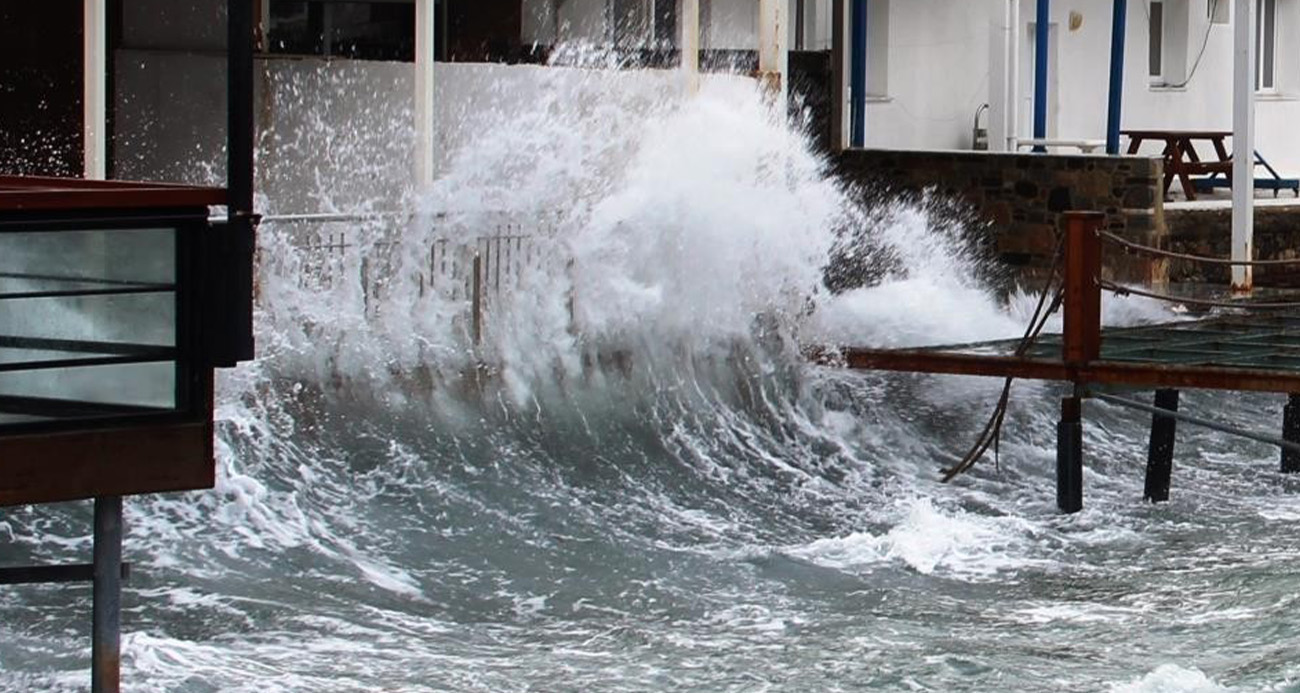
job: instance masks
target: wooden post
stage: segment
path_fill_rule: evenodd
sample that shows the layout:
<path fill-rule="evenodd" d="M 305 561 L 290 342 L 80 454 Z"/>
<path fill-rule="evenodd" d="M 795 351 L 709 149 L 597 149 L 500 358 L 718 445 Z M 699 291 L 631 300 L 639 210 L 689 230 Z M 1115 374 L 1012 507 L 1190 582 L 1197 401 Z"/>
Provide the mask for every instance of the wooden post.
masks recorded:
<path fill-rule="evenodd" d="M 415 63 L 415 123 L 416 147 L 415 157 L 417 186 L 431 185 L 435 177 L 436 123 L 434 103 L 435 80 L 434 76 L 435 42 L 437 24 L 434 0 L 416 0 Z"/>
<path fill-rule="evenodd" d="M 83 174 L 86 179 L 105 179 L 107 170 L 107 142 L 108 136 L 106 122 L 107 96 L 107 56 L 106 41 L 107 13 L 106 0 L 83 0 L 84 27 L 83 34 Z"/>
<path fill-rule="evenodd" d="M 786 98 L 788 87 L 786 76 L 788 64 L 786 15 L 787 11 L 785 0 L 758 0 L 759 20 L 758 53 L 759 59 L 758 78 L 766 94 L 780 110 L 777 112 L 783 115 L 788 103 Z"/>
<path fill-rule="evenodd" d="M 1083 508 L 1082 493 L 1082 402 L 1077 389 L 1073 396 L 1062 398 L 1061 416 L 1057 431 L 1058 436 L 1057 455 L 1057 508 L 1064 513 L 1075 513 Z"/>
<path fill-rule="evenodd" d="M 1233 24 L 1233 164 L 1231 258 L 1237 261 L 1253 260 L 1254 203 L 1254 185 L 1255 79 L 1256 62 L 1255 49 L 1256 33 L 1253 1 L 1235 2 Z M 1234 294 L 1250 294 L 1253 287 L 1253 268 L 1249 266 L 1232 266 L 1232 290 Z"/>
<path fill-rule="evenodd" d="M 1175 443 L 1177 421 L 1173 417 L 1153 414 L 1149 445 L 1144 497 L 1149 502 L 1164 502 L 1168 500 L 1171 481 L 1173 450 Z M 1173 412 L 1178 412 L 1179 391 L 1175 389 L 1162 389 L 1155 392 L 1154 407 Z"/>
<path fill-rule="evenodd" d="M 1300 443 L 1300 393 L 1289 393 L 1288 402 L 1284 408 L 1283 437 L 1285 441 Z M 1300 473 L 1300 453 L 1283 447 L 1281 457 L 1281 472 L 1286 473 Z"/>
<path fill-rule="evenodd" d="M 688 96 L 698 93 L 700 85 L 700 0 L 681 0 L 680 26 L 681 34 L 680 41 L 681 69 L 684 80 L 685 91 Z"/>
<path fill-rule="evenodd" d="M 1063 359 L 1068 364 L 1084 364 L 1099 358 L 1101 345 L 1100 324 L 1100 287 L 1099 280 L 1101 259 L 1100 242 L 1097 232 L 1105 216 L 1098 212 L 1066 212 Z"/>

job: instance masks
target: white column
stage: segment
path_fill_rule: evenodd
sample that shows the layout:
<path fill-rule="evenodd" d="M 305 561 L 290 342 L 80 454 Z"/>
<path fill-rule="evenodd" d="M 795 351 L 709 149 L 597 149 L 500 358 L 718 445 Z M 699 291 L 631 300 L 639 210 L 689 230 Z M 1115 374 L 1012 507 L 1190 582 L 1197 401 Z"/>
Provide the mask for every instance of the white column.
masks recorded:
<path fill-rule="evenodd" d="M 681 70 L 687 95 L 692 95 L 698 92 L 700 84 L 699 69 L 700 35 L 700 0 L 681 0 L 679 20 L 680 24 L 681 34 L 679 43 L 681 55 Z"/>
<path fill-rule="evenodd" d="M 1008 82 L 1006 112 L 1006 133 L 1007 151 L 1018 152 L 1019 128 L 1019 106 L 1021 97 L 1020 88 L 1020 76 L 1021 44 L 1023 40 L 1023 27 L 1020 17 L 1020 0 L 1008 0 L 1009 27 L 1008 38 Z"/>
<path fill-rule="evenodd" d="M 1233 260 L 1253 260 L 1254 202 L 1255 51 L 1254 0 L 1238 0 L 1234 3 L 1233 86 L 1233 195 L 1231 256 Z M 1253 287 L 1253 273 L 1250 267 L 1234 266 L 1232 270 L 1232 289 L 1234 293 L 1249 293 Z"/>
<path fill-rule="evenodd" d="M 107 136 L 106 115 L 107 97 L 106 0 L 83 0 L 84 29 L 83 56 L 83 177 L 90 179 L 102 179 L 106 177 L 106 146 Z"/>
<path fill-rule="evenodd" d="M 759 79 L 767 93 L 776 99 L 777 104 L 782 105 L 786 103 L 787 84 L 785 79 L 788 61 L 787 45 L 789 32 L 786 22 L 785 0 L 759 0 Z"/>
<path fill-rule="evenodd" d="M 416 181 L 419 186 L 427 186 L 433 182 L 435 170 L 436 121 L 434 107 L 434 68 L 436 24 L 435 0 L 416 0 L 415 54 L 415 97 Z"/>

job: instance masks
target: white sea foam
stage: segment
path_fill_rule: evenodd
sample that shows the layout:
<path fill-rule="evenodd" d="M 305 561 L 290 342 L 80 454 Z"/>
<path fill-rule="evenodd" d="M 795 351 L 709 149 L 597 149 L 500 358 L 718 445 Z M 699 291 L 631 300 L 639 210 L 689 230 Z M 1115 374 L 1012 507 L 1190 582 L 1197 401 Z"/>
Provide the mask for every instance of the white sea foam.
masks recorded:
<path fill-rule="evenodd" d="M 1109 689 L 1111 693 L 1226 693 L 1230 690 L 1217 683 L 1200 670 L 1193 668 L 1186 668 L 1173 664 L 1164 664 L 1144 676 L 1138 677 L 1127 683 L 1112 684 Z"/>

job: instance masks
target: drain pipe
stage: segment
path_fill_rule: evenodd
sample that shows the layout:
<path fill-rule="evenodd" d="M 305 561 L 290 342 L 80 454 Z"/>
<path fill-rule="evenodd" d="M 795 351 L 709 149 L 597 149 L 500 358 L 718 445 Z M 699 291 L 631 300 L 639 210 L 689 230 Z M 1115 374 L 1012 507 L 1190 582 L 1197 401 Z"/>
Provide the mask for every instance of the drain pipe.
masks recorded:
<path fill-rule="evenodd" d="M 786 0 L 759 0 L 759 60 L 758 75 L 761 85 L 770 98 L 783 110 L 788 102 L 786 98 L 788 87 L 786 77 L 788 62 L 787 45 Z"/>
<path fill-rule="evenodd" d="M 83 7 L 84 28 L 83 33 L 83 174 L 85 179 L 103 179 L 107 176 L 106 155 L 107 129 L 106 125 L 107 83 L 106 69 L 107 65 L 106 33 L 107 19 L 106 0 L 84 0 Z"/>

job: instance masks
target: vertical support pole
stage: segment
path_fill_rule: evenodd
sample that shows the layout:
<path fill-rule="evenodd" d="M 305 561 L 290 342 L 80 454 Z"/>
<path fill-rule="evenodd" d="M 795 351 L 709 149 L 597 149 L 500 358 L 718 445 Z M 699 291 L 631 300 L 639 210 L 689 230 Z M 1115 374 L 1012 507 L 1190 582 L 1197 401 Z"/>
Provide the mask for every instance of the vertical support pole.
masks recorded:
<path fill-rule="evenodd" d="M 787 93 L 788 87 L 786 76 L 788 65 L 786 11 L 787 0 L 759 0 L 759 80 L 766 93 L 777 105 L 779 113 L 783 114 L 788 105 Z"/>
<path fill-rule="evenodd" d="M 416 0 L 415 58 L 416 76 L 415 94 L 416 172 L 416 183 L 422 187 L 432 184 L 434 178 L 436 137 L 435 132 L 436 121 L 434 107 L 434 72 L 436 24 L 435 0 Z"/>
<path fill-rule="evenodd" d="M 868 45 L 868 0 L 853 0 L 851 16 L 852 31 L 850 41 L 851 52 L 850 71 L 851 86 L 850 90 L 851 102 L 851 142 L 853 147 L 860 148 L 865 147 Z"/>
<path fill-rule="evenodd" d="M 1007 151 L 1017 152 L 1019 147 L 1021 89 L 1020 80 L 1021 43 L 1022 39 L 1021 24 L 1020 0 L 1008 0 L 1010 33 L 1008 62 L 1009 66 L 1007 100 Z"/>
<path fill-rule="evenodd" d="M 1254 0 L 1240 0 L 1234 3 L 1233 84 L 1233 161 L 1231 259 L 1240 261 L 1253 259 L 1254 204 L 1254 178 L 1255 72 L 1256 66 Z M 1246 266 L 1232 266 L 1232 291 L 1236 294 L 1249 294 L 1253 288 L 1253 268 Z"/>
<path fill-rule="evenodd" d="M 222 251 L 228 255 L 220 261 L 223 272 L 222 282 L 229 282 L 239 289 L 228 305 L 227 323 L 215 326 L 214 331 L 222 341 L 222 349 L 213 349 L 228 358 L 212 365 L 227 366 L 254 358 L 255 343 L 253 327 L 253 260 L 255 252 L 257 219 L 254 212 L 255 167 L 254 60 L 256 14 L 253 0 L 227 0 L 227 176 L 228 238 L 221 239 Z"/>
<path fill-rule="evenodd" d="M 122 501 L 120 497 L 105 497 L 94 500 L 93 563 L 92 681 L 92 693 L 120 693 L 120 633 L 122 546 Z"/>
<path fill-rule="evenodd" d="M 843 151 L 848 140 L 846 129 L 846 111 L 848 107 L 847 90 L 847 63 L 849 51 L 846 50 L 847 26 L 847 0 L 832 0 L 832 15 L 831 19 L 832 37 L 832 98 L 831 121 L 831 147 L 834 152 Z"/>
<path fill-rule="evenodd" d="M 1127 0 L 1113 0 L 1113 9 L 1110 66 L 1106 152 L 1110 155 L 1119 155 L 1119 142 L 1121 126 L 1123 81 L 1127 8 Z"/>
<path fill-rule="evenodd" d="M 107 161 L 107 115 L 107 19 L 106 0 L 83 0 L 83 174 L 86 179 L 102 179 L 106 177 Z"/>
<path fill-rule="evenodd" d="M 1152 502 L 1168 502 L 1171 483 L 1173 453 L 1175 444 L 1177 420 L 1173 417 L 1153 414 L 1149 443 L 1144 495 L 1145 500 Z M 1160 409 L 1172 412 L 1178 412 L 1179 391 L 1175 389 L 1162 389 L 1155 391 L 1154 406 Z"/>
<path fill-rule="evenodd" d="M 1064 513 L 1074 513 L 1082 510 L 1082 401 L 1077 389 L 1073 395 L 1062 399 L 1061 416 L 1057 430 L 1058 439 L 1057 450 L 1057 508 Z"/>
<path fill-rule="evenodd" d="M 472 269 L 472 282 L 473 286 L 471 295 L 472 325 L 472 336 L 473 344 L 477 346 L 481 343 L 483 331 L 484 284 L 482 256 L 476 253 L 473 260 Z"/>
<path fill-rule="evenodd" d="M 1037 0 L 1035 22 L 1035 56 L 1033 134 L 1035 139 L 1045 139 L 1047 135 L 1048 76 L 1050 49 L 1050 0 Z M 1034 147 L 1035 152 L 1046 152 L 1045 147 Z"/>
<path fill-rule="evenodd" d="M 1066 232 L 1065 255 L 1063 359 L 1068 364 L 1083 364 L 1097 359 L 1100 354 L 1101 339 L 1100 330 L 1100 287 L 1099 280 L 1101 260 L 1100 241 L 1097 231 L 1106 217 L 1102 212 L 1074 212 L 1065 213 Z"/>
<path fill-rule="evenodd" d="M 805 50 L 806 18 L 807 10 L 805 0 L 796 0 L 795 8 L 794 27 L 794 50 L 801 51 Z"/>
<path fill-rule="evenodd" d="M 1283 427 L 1283 437 L 1285 441 L 1300 443 L 1300 393 L 1289 393 L 1288 401 L 1284 408 Z M 1284 448 L 1281 453 L 1281 472 L 1290 474 L 1300 473 L 1300 453 Z"/>
<path fill-rule="evenodd" d="M 700 0 L 681 0 L 680 28 L 681 32 L 680 42 L 681 64 L 681 69 L 684 81 L 685 92 L 688 96 L 698 93 L 700 86 Z"/>

